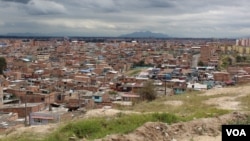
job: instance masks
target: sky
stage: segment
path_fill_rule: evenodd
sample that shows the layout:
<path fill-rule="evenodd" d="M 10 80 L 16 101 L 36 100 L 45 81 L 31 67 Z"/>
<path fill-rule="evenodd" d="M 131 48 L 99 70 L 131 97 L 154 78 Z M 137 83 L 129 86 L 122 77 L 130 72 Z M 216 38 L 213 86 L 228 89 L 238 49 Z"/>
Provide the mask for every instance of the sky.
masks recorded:
<path fill-rule="evenodd" d="M 1 35 L 9 33 L 37 33 L 51 35 L 74 36 L 118 36 L 124 34 L 141 31 L 148 31 L 166 34 L 172 37 L 210 37 L 221 38 L 242 37 L 250 35 L 250 14 L 249 10 L 250 4 L 249 0 L 239 0 L 235 1 L 231 0 L 0 0 L 0 33 Z"/>

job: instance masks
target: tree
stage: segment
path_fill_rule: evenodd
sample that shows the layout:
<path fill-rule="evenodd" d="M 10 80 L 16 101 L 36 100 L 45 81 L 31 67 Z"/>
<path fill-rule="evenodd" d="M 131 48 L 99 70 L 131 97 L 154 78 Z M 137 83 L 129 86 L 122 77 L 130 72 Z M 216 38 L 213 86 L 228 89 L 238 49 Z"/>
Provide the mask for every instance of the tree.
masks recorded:
<path fill-rule="evenodd" d="M 138 92 L 143 100 L 151 101 L 155 99 L 156 99 L 157 94 L 155 90 L 154 91 L 155 87 L 156 86 L 154 86 L 152 81 L 148 81 L 144 83 L 142 88 L 138 90 Z"/>
<path fill-rule="evenodd" d="M 198 66 L 204 66 L 204 63 L 201 61 L 199 61 L 198 64 Z"/>
<path fill-rule="evenodd" d="M 5 70 L 7 66 L 7 65 L 6 61 L 4 57 L 0 57 L 0 74 L 3 74 L 3 70 Z"/>
<path fill-rule="evenodd" d="M 236 56 L 236 62 L 244 62 L 248 59 L 247 58 L 246 56 L 238 56 L 240 55 Z"/>
<path fill-rule="evenodd" d="M 232 66 L 233 61 L 231 57 L 227 57 L 229 58 L 227 59 L 230 66 L 231 64 Z"/>
<path fill-rule="evenodd" d="M 236 56 L 236 62 L 241 62 L 242 60 L 241 56 Z"/>

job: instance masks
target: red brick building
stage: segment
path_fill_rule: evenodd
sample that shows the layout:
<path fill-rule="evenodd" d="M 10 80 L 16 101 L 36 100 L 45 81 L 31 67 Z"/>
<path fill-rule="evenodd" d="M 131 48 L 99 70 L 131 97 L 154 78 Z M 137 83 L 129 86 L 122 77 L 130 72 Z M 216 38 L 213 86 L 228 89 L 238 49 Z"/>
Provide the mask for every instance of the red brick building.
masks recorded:
<path fill-rule="evenodd" d="M 25 104 L 8 104 L 3 106 L 0 110 L 2 112 L 7 112 L 18 113 L 18 117 L 25 117 L 25 113 L 26 111 L 27 110 L 26 116 L 27 114 L 27 116 L 32 112 L 36 112 L 44 110 L 46 106 L 45 105 L 44 103 L 27 103 L 26 108 L 26 109 L 25 111 Z"/>

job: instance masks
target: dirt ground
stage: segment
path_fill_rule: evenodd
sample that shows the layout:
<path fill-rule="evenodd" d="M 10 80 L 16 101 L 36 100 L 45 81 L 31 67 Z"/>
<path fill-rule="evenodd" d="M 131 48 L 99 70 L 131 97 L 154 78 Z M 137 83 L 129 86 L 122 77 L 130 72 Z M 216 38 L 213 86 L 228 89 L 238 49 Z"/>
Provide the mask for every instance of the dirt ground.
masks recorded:
<path fill-rule="evenodd" d="M 219 117 L 198 119 L 188 122 L 178 123 L 170 125 L 163 123 L 149 122 L 140 127 L 135 131 L 129 134 L 125 135 L 112 135 L 108 136 L 103 139 L 99 139 L 95 141 L 142 141 L 140 140 L 147 141 L 157 140 L 168 141 L 221 141 L 221 125 L 225 124 L 229 122 L 234 122 L 238 120 L 246 119 L 247 115 L 243 112 L 233 112 L 233 113 L 225 115 Z M 213 105 L 217 106 L 217 108 L 235 111 L 241 111 L 245 107 L 240 106 L 241 102 L 236 100 L 237 98 L 245 96 L 250 95 L 250 86 L 240 86 L 236 87 L 219 88 L 208 90 L 203 94 L 199 95 L 201 96 L 224 95 L 217 98 L 211 98 L 203 102 L 209 105 Z M 168 101 L 164 103 L 168 105 L 181 106 L 183 102 L 174 100 L 176 101 Z"/>
<path fill-rule="evenodd" d="M 184 103 L 182 101 L 176 100 L 171 100 L 173 101 L 168 101 L 164 102 L 164 104 L 174 106 L 180 106 Z"/>
<path fill-rule="evenodd" d="M 221 133 L 220 129 L 221 125 L 226 123 L 231 122 L 238 120 L 243 120 L 247 118 L 246 114 L 234 112 L 234 113 L 229 114 L 214 118 L 205 118 L 201 119 L 193 120 L 189 122 L 182 122 L 170 125 L 164 123 L 158 122 L 149 122 L 140 127 L 133 132 L 126 135 L 111 135 L 104 138 L 95 140 L 96 141 L 150 141 L 154 140 L 165 141 L 220 141 L 221 139 Z"/>
<path fill-rule="evenodd" d="M 241 106 L 239 101 L 235 100 L 238 98 L 243 97 L 249 95 L 250 95 L 250 86 L 237 86 L 239 87 L 234 87 L 220 88 L 212 89 L 205 92 L 206 93 L 201 95 L 217 95 L 226 94 L 229 96 L 224 96 L 217 98 L 212 98 L 204 102 L 209 105 L 214 105 L 221 109 L 231 110 L 235 110 L 234 111 L 243 109 L 244 107 Z M 235 95 L 232 95 L 233 94 Z"/>
<path fill-rule="evenodd" d="M 118 113 L 131 114 L 131 113 L 135 114 L 139 114 L 139 112 L 127 111 L 122 111 L 114 109 L 94 109 L 96 110 L 91 110 L 87 112 L 84 116 L 84 118 L 96 117 L 105 116 L 114 116 L 118 114 Z"/>
<path fill-rule="evenodd" d="M 24 127 L 26 126 L 11 128 L 7 129 L 5 132 L 0 134 L 0 139 L 5 137 L 12 136 L 19 137 L 23 135 L 21 134 L 31 133 L 35 135 L 37 135 L 37 137 L 41 137 L 45 136 L 50 133 L 58 127 L 59 127 L 59 124 L 50 124 L 46 125 L 32 126 Z"/>

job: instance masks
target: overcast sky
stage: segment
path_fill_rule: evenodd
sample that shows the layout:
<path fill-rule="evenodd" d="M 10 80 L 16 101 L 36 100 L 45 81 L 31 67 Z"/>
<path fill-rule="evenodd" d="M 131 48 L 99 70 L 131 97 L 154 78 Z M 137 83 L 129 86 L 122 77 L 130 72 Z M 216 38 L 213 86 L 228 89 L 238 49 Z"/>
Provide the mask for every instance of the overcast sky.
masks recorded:
<path fill-rule="evenodd" d="M 149 31 L 166 34 L 173 37 L 240 37 L 250 35 L 250 14 L 249 10 L 250 4 L 249 0 L 162 0 L 0 0 L 0 34 L 13 33 L 23 33 L 28 32 L 33 33 L 52 34 L 68 36 L 76 35 L 77 36 L 116 36 L 137 31 Z"/>

